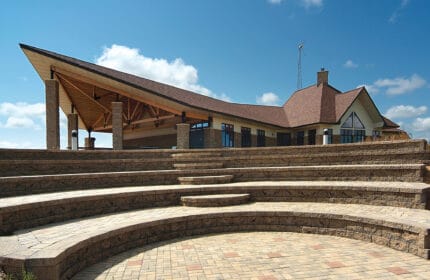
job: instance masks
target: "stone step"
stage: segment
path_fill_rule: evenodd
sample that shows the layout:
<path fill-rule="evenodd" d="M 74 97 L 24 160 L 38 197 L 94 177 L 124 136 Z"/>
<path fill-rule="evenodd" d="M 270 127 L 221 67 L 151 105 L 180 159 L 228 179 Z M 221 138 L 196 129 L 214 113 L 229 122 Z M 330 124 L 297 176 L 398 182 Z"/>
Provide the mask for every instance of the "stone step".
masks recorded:
<path fill-rule="evenodd" d="M 0 159 L 7 160 L 32 160 L 36 159 L 43 160 L 94 160 L 117 159 L 147 159 L 151 158 L 155 159 L 166 158 L 170 158 L 172 154 L 176 152 L 175 150 L 167 149 L 155 149 L 123 150 L 81 150 L 77 151 L 67 150 L 59 150 L 13 149 L 0 149 Z"/>
<path fill-rule="evenodd" d="M 211 161 L 222 161 L 225 163 L 225 167 L 246 167 L 269 166 L 305 166 L 322 164 L 320 165 L 334 165 L 365 164 L 404 164 L 425 163 L 430 160 L 430 152 L 417 152 L 409 153 L 392 151 L 392 152 L 371 153 L 358 151 L 353 153 L 342 153 L 306 154 L 287 155 L 281 154 L 257 155 L 226 156 L 223 158 L 212 158 Z"/>
<path fill-rule="evenodd" d="M 367 241 L 383 245 L 428 259 L 430 255 L 430 226 L 429 211 L 417 209 L 346 204 L 308 203 L 280 202 L 276 203 L 256 203 L 223 207 L 209 207 L 203 208 L 178 206 L 163 208 L 156 208 L 106 215 L 74 220 L 66 223 L 53 224 L 48 227 L 36 228 L 15 232 L 12 236 L 0 236 L 0 262 L 7 273 L 20 272 L 24 264 L 40 279 L 48 280 L 61 279 L 69 279 L 77 272 L 90 265 L 129 249 L 164 240 L 187 236 L 222 232 L 263 230 L 268 231 L 284 231 L 332 235 Z"/>
<path fill-rule="evenodd" d="M 223 168 L 223 162 L 202 162 L 198 163 L 177 163 L 173 164 L 174 168 L 180 170 L 186 170 L 205 169 L 218 169 Z"/>
<path fill-rule="evenodd" d="M 177 184 L 179 177 L 228 176 L 223 178 L 234 176 L 235 182 L 260 181 L 305 181 L 309 180 L 326 181 L 391 181 L 414 182 L 424 182 L 425 164 L 385 164 L 383 165 L 336 165 L 302 166 L 264 167 L 229 168 L 215 169 L 175 170 L 162 170 L 115 172 L 86 173 L 28 176 L 0 177 L 0 197 L 7 197 L 42 193 L 57 192 L 86 189 L 106 188 L 128 186 L 161 185 Z M 204 178 L 198 182 L 205 185 Z M 218 183 L 211 179 L 207 179 L 214 183 Z"/>
<path fill-rule="evenodd" d="M 187 196 L 181 196 L 181 203 L 183 206 L 196 207 L 216 207 L 234 205 L 244 204 L 249 202 L 250 198 L 250 194 L 217 194 L 213 195 L 209 195 Z"/>
<path fill-rule="evenodd" d="M 132 159 L 118 159 L 84 160 L 0 160 L 0 177 L 35 175 L 62 174 L 85 173 L 108 172 L 136 171 L 147 170 L 165 170 L 172 169 L 173 161 L 170 157 L 166 158 Z"/>
<path fill-rule="evenodd" d="M 187 152 L 176 153 L 172 154 L 172 158 L 173 158 L 177 161 L 183 160 L 198 159 L 202 159 L 202 158 L 206 159 L 214 157 L 221 157 L 222 153 L 220 149 L 213 151 L 201 151 L 195 152 L 197 151 L 190 150 Z"/>
<path fill-rule="evenodd" d="M 425 182 L 429 184 L 430 184 L 430 165 L 428 165 L 427 164 L 425 173 L 424 182 Z"/>
<path fill-rule="evenodd" d="M 208 184 L 218 184 L 229 183 L 233 181 L 234 175 L 215 175 L 213 176 L 198 176 L 182 177 L 178 177 L 178 180 L 182 185 L 187 184 L 195 185 Z"/>
<path fill-rule="evenodd" d="M 390 206 L 421 209 L 430 209 L 430 185 L 422 183 L 396 182 L 356 182 L 334 181 L 284 181 L 278 182 L 265 181 L 261 182 L 244 182 L 215 185 L 178 185 L 127 187 L 73 191 L 5 198 L 0 199 L 0 235 L 10 234 L 14 231 L 27 228 L 84 217 L 123 211 L 165 206 L 180 205 L 180 198 L 186 196 L 223 195 L 242 193 L 249 193 L 251 201 L 264 202 L 322 202 L 375 205 L 380 206 Z"/>

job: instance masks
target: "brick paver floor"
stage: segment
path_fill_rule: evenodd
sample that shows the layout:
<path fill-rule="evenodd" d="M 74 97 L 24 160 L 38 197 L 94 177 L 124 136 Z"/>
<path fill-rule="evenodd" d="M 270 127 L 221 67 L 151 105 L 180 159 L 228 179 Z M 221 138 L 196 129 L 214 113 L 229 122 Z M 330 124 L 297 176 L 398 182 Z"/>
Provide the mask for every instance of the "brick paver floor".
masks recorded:
<path fill-rule="evenodd" d="M 247 233 L 233 233 L 201 236 L 158 243 L 134 249 L 110 258 L 105 261 L 92 266 L 76 275 L 72 280 L 95 279 L 120 279 L 124 280 L 141 279 L 251 279 L 259 280 L 286 279 L 424 279 L 430 279 L 430 260 L 426 260 L 413 255 L 370 243 L 338 237 L 318 235 L 282 232 L 251 232 Z"/>

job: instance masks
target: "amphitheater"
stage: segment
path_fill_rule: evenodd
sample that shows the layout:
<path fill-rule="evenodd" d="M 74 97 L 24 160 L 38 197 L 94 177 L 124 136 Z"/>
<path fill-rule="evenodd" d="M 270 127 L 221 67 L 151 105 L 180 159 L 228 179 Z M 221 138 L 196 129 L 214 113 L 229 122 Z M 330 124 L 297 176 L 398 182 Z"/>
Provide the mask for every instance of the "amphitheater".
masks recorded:
<path fill-rule="evenodd" d="M 120 255 L 126 258 L 129 265 L 154 262 L 163 257 L 160 253 L 138 260 L 132 258 L 140 253 L 139 248 L 151 249 L 168 246 L 170 255 L 178 246 L 184 249 L 194 246 L 222 246 L 233 251 L 246 245 L 233 241 L 241 238 L 250 246 L 263 246 L 267 237 L 279 241 L 293 241 L 289 250 L 298 253 L 306 249 L 297 247 L 301 240 L 324 239 L 336 248 L 349 240 L 358 246 L 369 246 L 374 256 L 385 257 L 385 249 L 411 256 L 410 267 L 421 262 L 422 279 L 429 279 L 430 266 L 430 151 L 425 140 L 365 143 L 342 145 L 252 148 L 171 150 L 70 151 L 28 150 L 0 150 L 0 268 L 9 274 L 20 273 L 23 268 L 34 273 L 39 280 L 69 279 L 90 279 L 91 267 L 112 265 Z M 213 277 L 195 274 L 207 265 L 216 270 L 221 268 L 210 261 L 188 266 L 184 274 L 179 273 L 164 277 L 143 269 L 133 274 L 115 274 L 101 279 L 224 279 L 229 277 L 212 271 Z M 279 242 L 279 248 L 270 248 L 269 260 L 276 260 L 278 265 L 294 262 L 294 256 L 282 260 L 284 250 Z M 248 253 L 249 273 L 258 273 L 257 256 Z M 392 262 L 393 277 L 402 277 L 402 268 L 397 267 L 395 258 Z M 352 263 L 361 256 L 359 249 L 348 252 Z M 331 267 L 341 267 L 346 263 L 337 262 L 332 253 Z M 238 253 L 226 252 L 224 259 L 238 257 Z M 268 275 L 248 279 L 283 279 Z M 321 258 L 325 255 L 321 250 L 312 257 Z M 205 256 L 209 258 L 217 252 L 208 250 Z M 316 244 L 313 249 L 323 248 L 325 244 Z M 205 238 L 205 243 L 200 243 L 198 237 Z M 232 273 L 231 278 L 243 278 Z M 296 262 L 299 273 L 301 262 Z M 314 272 L 314 278 L 323 278 Z"/>

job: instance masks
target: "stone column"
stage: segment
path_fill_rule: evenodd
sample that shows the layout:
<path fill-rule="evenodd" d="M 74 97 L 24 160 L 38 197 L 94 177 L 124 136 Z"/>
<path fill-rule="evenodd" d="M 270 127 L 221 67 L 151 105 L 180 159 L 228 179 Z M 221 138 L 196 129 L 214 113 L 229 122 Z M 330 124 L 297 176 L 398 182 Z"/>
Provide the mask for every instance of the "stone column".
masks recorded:
<path fill-rule="evenodd" d="M 123 103 L 121 102 L 113 102 L 111 103 L 112 109 L 112 141 L 113 149 L 116 150 L 122 150 L 123 148 L 123 121 L 122 117 L 123 111 Z"/>
<path fill-rule="evenodd" d="M 177 149 L 189 149 L 189 141 L 190 129 L 190 125 L 186 123 L 181 123 L 177 124 Z"/>
<path fill-rule="evenodd" d="M 71 149 L 72 147 L 72 131 L 74 130 L 78 131 L 78 115 L 73 113 L 67 115 L 68 123 L 68 147 L 66 148 Z M 78 142 L 79 144 L 79 140 L 78 138 Z"/>
<path fill-rule="evenodd" d="M 46 143 L 47 149 L 52 150 L 56 150 L 60 149 L 60 136 L 59 113 L 59 84 L 57 80 L 52 79 L 50 80 L 45 80 L 45 84 L 46 114 Z"/>

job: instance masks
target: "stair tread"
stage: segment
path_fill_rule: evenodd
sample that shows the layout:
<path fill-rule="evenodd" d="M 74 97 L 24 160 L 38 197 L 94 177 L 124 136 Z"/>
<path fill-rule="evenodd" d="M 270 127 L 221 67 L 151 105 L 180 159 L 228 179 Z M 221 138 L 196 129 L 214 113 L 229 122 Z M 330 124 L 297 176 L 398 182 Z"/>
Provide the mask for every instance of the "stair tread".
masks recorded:
<path fill-rule="evenodd" d="M 97 197 L 123 195 L 139 195 L 145 193 L 163 193 L 173 191 L 183 192 L 192 191 L 222 191 L 240 189 L 245 189 L 264 188 L 271 189 L 275 188 L 284 189 L 294 189 L 351 190 L 360 190 L 386 192 L 417 193 L 421 193 L 424 191 L 430 191 L 430 184 L 415 182 L 390 182 L 368 181 L 259 181 L 257 182 L 240 182 L 223 184 L 197 185 L 168 185 L 124 187 L 82 190 L 59 192 L 2 198 L 0 198 L 0 213 L 9 207 L 22 207 L 38 203 L 60 203 L 66 200 L 83 199 L 92 199 Z"/>
<path fill-rule="evenodd" d="M 180 219 L 192 215 L 201 215 L 248 212 L 253 213 L 265 212 L 272 213 L 296 213 L 303 216 L 310 216 L 321 215 L 332 218 L 352 220 L 409 229 L 417 232 L 430 231 L 430 211 L 426 210 L 381 206 L 345 204 L 314 203 L 300 202 L 260 202 L 249 204 L 223 207 L 193 208 L 178 206 L 149 209 L 97 216 L 69 221 L 15 232 L 13 236 L 0 236 L 0 257 L 5 256 L 12 258 L 55 258 L 68 249 L 78 245 L 83 241 L 105 234 L 116 234 L 123 229 L 145 223 L 160 224 L 166 219 L 176 218 Z"/>
<path fill-rule="evenodd" d="M 334 169 L 338 168 L 353 169 L 357 168 L 360 169 L 367 169 L 371 168 L 384 169 L 389 169 L 393 168 L 396 169 L 400 167 L 407 169 L 413 169 L 420 168 L 425 165 L 421 163 L 416 164 L 364 164 L 342 165 L 321 165 L 299 166 L 280 166 L 258 167 L 239 167 L 216 169 L 211 170 L 272 170 L 305 169 L 309 170 L 318 169 Z M 80 173 L 58 174 L 34 175 L 14 176 L 0 177 L 0 182 L 3 180 L 13 179 L 32 178 L 40 178 L 47 177 L 45 178 L 65 177 L 70 176 L 74 177 L 91 176 L 95 176 L 95 177 L 103 175 L 104 176 L 131 175 L 141 175 L 153 173 L 168 173 L 170 172 L 179 174 L 184 171 L 178 170 L 169 169 L 167 170 L 155 170 L 133 171 L 126 171 L 104 172 Z"/>

